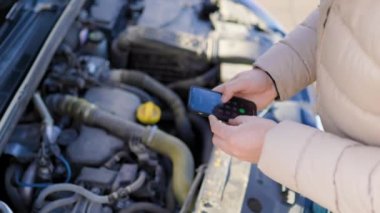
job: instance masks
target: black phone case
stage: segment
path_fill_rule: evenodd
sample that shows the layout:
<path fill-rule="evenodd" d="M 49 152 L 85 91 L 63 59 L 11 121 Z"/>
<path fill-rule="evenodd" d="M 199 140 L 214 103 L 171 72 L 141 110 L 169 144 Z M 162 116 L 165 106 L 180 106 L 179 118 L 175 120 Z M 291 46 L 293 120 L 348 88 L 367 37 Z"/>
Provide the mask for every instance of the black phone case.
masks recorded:
<path fill-rule="evenodd" d="M 189 110 L 197 113 L 203 116 L 208 116 L 211 114 L 215 115 L 218 119 L 226 122 L 230 119 L 232 119 L 238 116 L 243 115 L 252 116 L 257 114 L 257 108 L 255 103 L 245 99 L 237 97 L 233 97 L 232 99 L 225 103 L 222 103 L 218 105 L 216 105 L 210 114 L 198 111 L 198 110 L 191 107 L 191 102 L 190 104 L 191 98 L 196 94 L 191 94 L 194 88 L 205 90 L 209 92 L 215 93 L 219 93 L 218 92 L 212 91 L 204 88 L 196 87 L 192 87 L 190 90 L 189 98 L 188 103 Z"/>

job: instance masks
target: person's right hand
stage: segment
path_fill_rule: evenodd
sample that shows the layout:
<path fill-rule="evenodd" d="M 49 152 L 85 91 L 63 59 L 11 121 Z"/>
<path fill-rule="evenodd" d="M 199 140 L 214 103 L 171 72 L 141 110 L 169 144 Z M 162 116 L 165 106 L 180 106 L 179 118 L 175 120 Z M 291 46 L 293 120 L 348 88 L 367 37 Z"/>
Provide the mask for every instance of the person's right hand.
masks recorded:
<path fill-rule="evenodd" d="M 222 93 L 222 102 L 224 103 L 230 100 L 234 96 L 244 98 L 255 102 L 259 110 L 263 109 L 269 105 L 277 96 L 276 88 L 271 78 L 263 70 L 255 68 L 255 69 L 248 71 L 243 72 L 237 75 L 232 79 L 214 88 L 213 90 Z"/>

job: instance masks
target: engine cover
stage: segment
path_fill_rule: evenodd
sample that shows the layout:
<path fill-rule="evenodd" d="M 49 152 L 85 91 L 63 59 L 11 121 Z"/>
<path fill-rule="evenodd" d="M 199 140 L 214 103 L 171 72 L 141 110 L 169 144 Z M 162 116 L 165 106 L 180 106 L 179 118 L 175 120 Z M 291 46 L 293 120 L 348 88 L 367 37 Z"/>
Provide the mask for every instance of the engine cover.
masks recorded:
<path fill-rule="evenodd" d="M 80 129 L 80 133 L 78 138 L 67 147 L 67 156 L 72 163 L 81 166 L 100 166 L 112 156 L 116 152 L 122 150 L 124 146 L 124 142 L 117 138 L 109 134 L 103 130 L 86 126 L 82 126 Z M 135 110 L 141 103 L 138 97 L 130 93 L 120 89 L 110 88 L 92 88 L 86 93 L 85 98 L 89 101 L 106 110 L 126 120 L 134 120 L 135 116 Z"/>

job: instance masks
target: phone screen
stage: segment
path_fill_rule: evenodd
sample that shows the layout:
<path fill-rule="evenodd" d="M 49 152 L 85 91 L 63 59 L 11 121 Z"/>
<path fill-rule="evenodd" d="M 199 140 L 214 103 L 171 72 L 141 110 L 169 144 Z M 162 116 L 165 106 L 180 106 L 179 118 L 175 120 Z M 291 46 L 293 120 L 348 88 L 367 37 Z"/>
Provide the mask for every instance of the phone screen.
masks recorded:
<path fill-rule="evenodd" d="M 219 93 L 204 89 L 196 87 L 192 87 L 190 90 L 189 99 L 188 105 L 191 110 L 206 115 L 211 115 L 213 111 L 216 106 L 222 103 L 221 98 L 223 96 Z"/>

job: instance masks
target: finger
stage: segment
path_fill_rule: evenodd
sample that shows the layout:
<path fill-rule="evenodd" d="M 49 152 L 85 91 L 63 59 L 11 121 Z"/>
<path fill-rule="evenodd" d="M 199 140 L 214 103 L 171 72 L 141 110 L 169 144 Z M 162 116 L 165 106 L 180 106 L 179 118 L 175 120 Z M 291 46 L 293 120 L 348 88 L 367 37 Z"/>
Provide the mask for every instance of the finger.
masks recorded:
<path fill-rule="evenodd" d="M 216 87 L 211 90 L 218 92 L 223 93 L 225 88 L 225 84 L 221 84 Z"/>
<path fill-rule="evenodd" d="M 221 93 L 222 93 L 221 101 L 224 103 L 228 101 L 232 96 L 229 94 L 228 93 L 226 98 L 226 84 L 222 84 L 218 86 L 214 88 L 213 87 L 213 91 L 215 91 Z"/>
<path fill-rule="evenodd" d="M 243 90 L 242 85 L 242 84 L 237 81 L 233 81 L 224 85 L 224 89 L 222 97 L 222 102 L 225 103 L 229 101 L 235 95 Z"/>
<path fill-rule="evenodd" d="M 228 123 L 231 125 L 237 126 L 247 122 L 250 121 L 251 121 L 255 118 L 252 116 L 239 116 L 233 119 L 229 119 Z"/>
<path fill-rule="evenodd" d="M 224 140 L 219 137 L 215 135 L 214 135 L 212 139 L 213 144 L 218 148 L 222 150 L 224 152 L 230 155 L 233 155 L 233 151 L 232 153 L 231 148 L 229 144 L 224 141 Z"/>
<path fill-rule="evenodd" d="M 214 115 L 210 115 L 209 118 L 210 125 L 211 127 L 211 131 L 216 135 L 222 139 L 228 141 L 232 136 L 234 132 L 235 128 L 234 126 L 230 126 L 217 119 Z"/>

